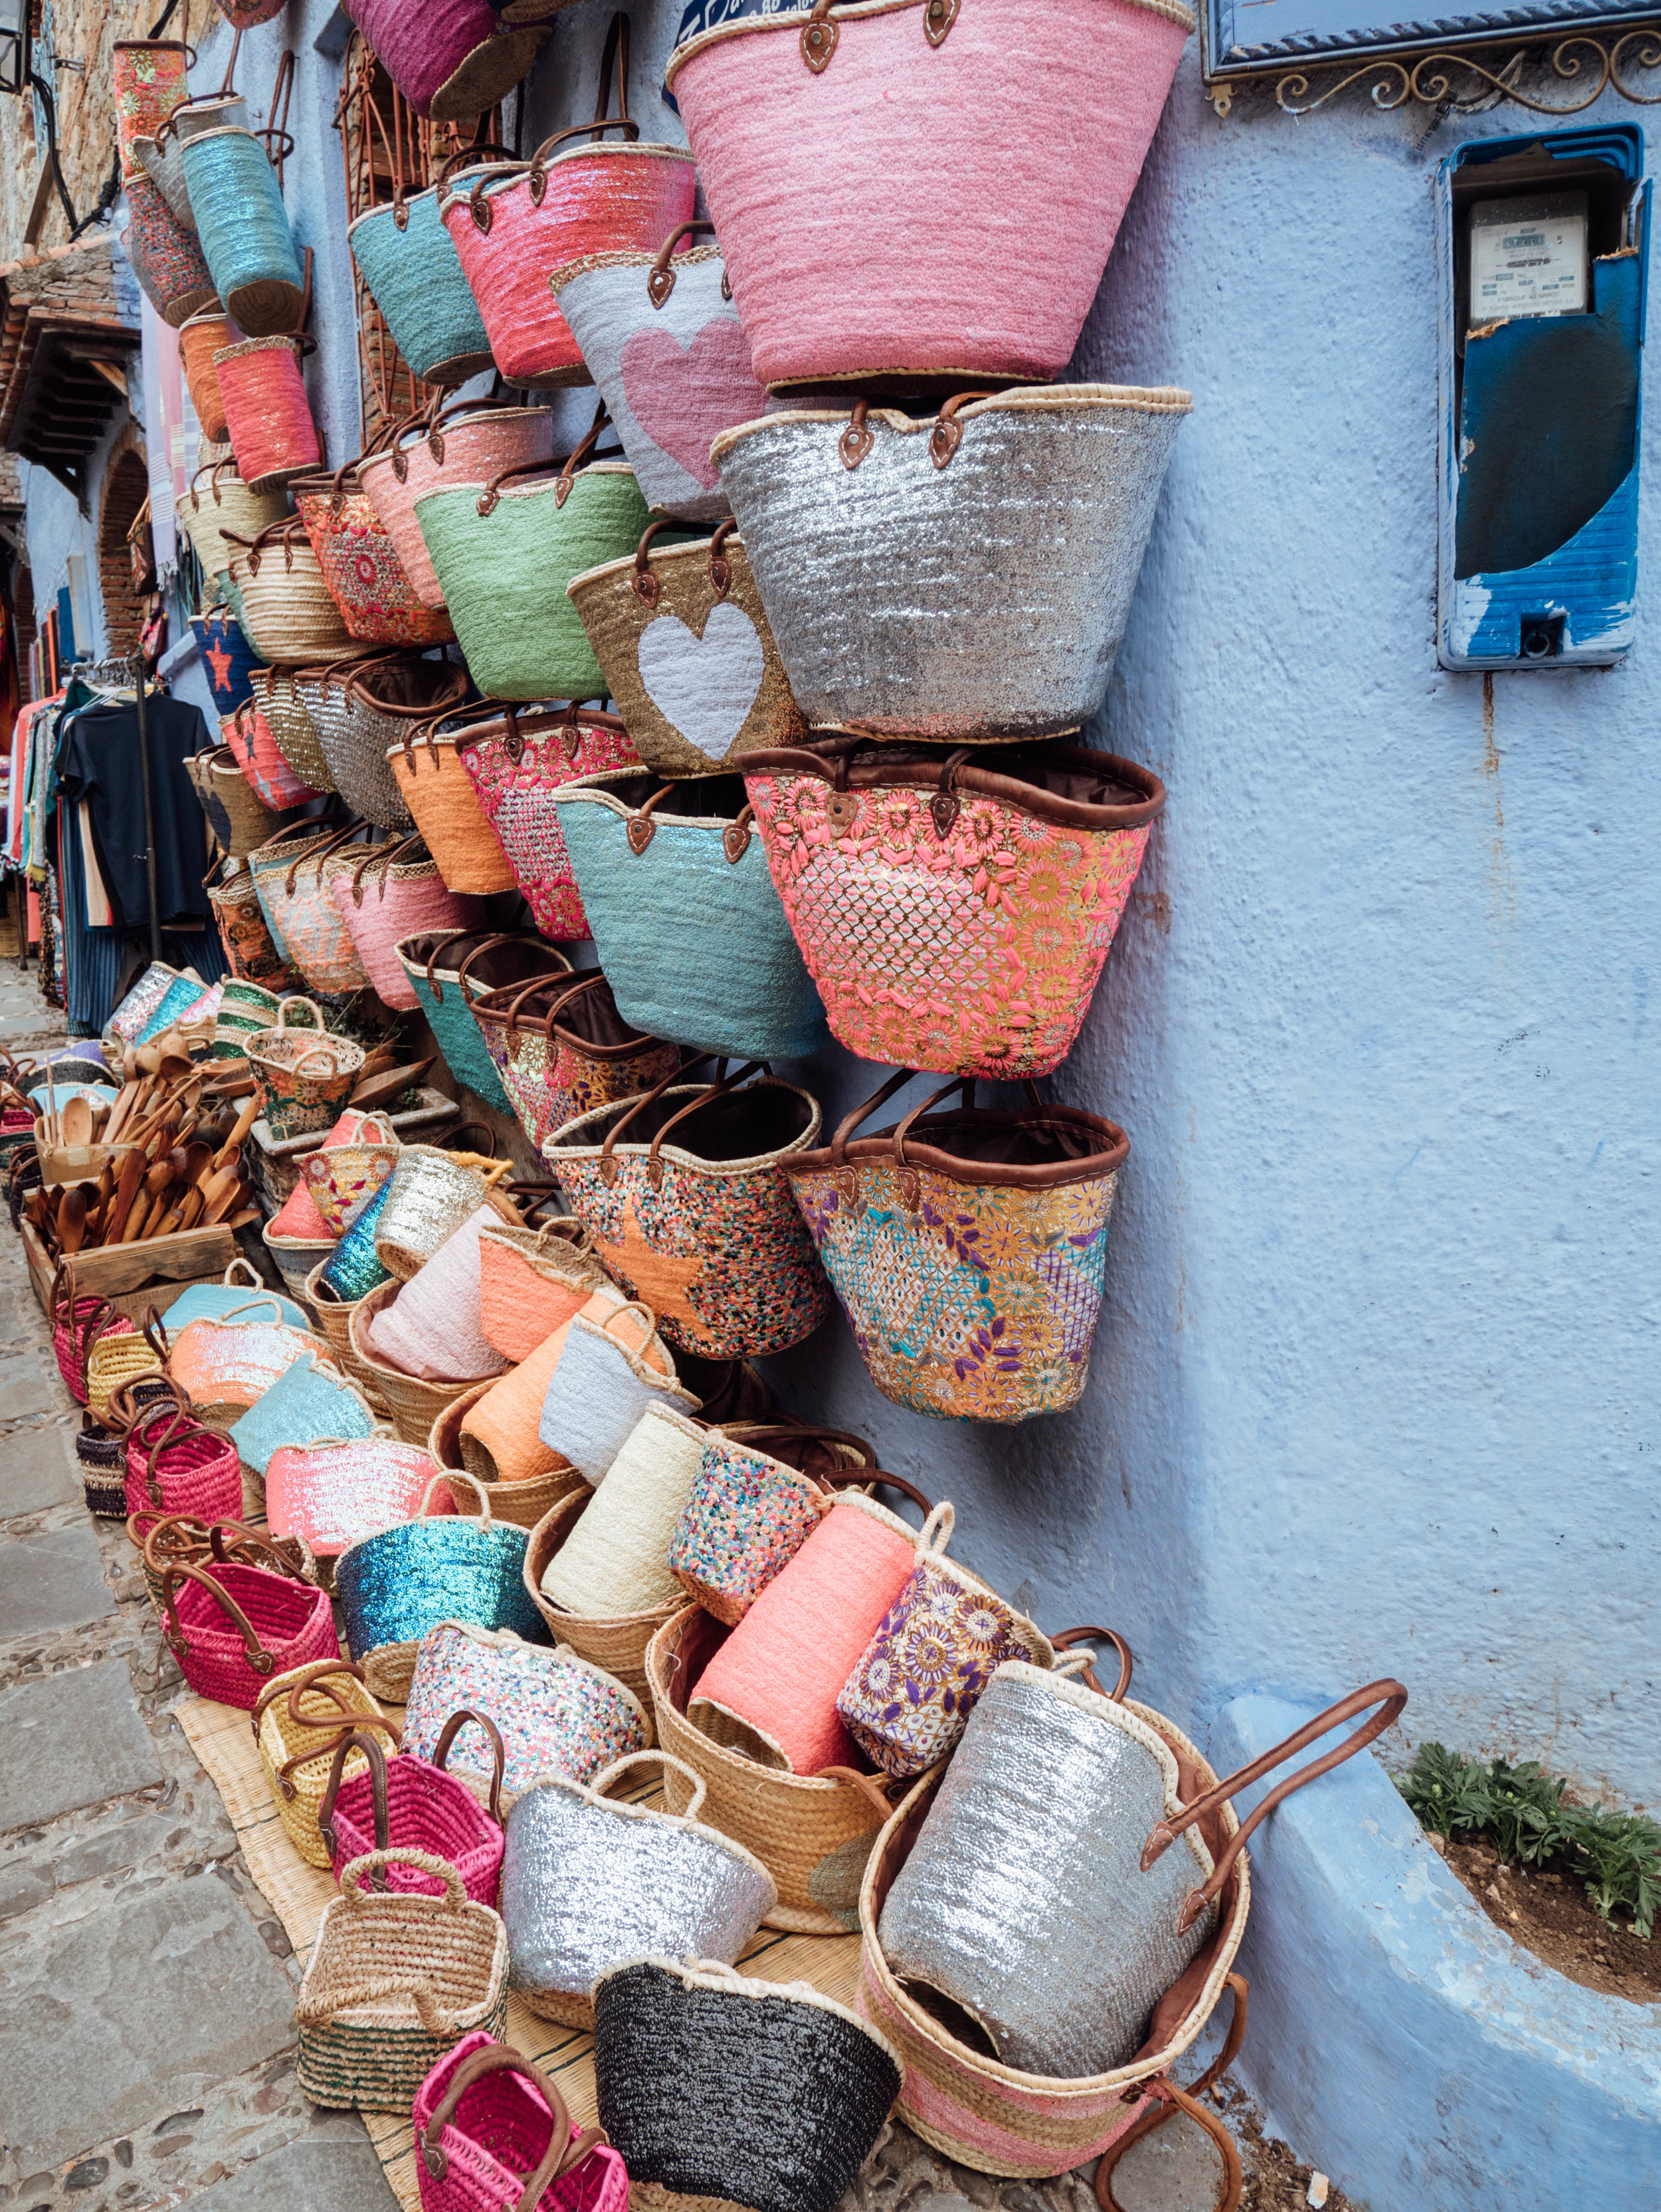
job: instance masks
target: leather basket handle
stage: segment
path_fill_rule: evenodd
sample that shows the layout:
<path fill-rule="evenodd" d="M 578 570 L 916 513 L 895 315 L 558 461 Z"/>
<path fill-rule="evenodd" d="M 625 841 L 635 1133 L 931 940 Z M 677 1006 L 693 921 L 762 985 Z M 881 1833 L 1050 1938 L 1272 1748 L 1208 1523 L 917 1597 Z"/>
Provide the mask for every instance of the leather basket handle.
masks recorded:
<path fill-rule="evenodd" d="M 230 1593 L 200 1569 L 182 1560 L 170 1563 L 163 1571 L 161 1595 L 167 1624 L 163 1635 L 174 1656 L 182 1661 L 189 1649 L 178 1609 L 175 1583 L 186 1578 L 206 1589 L 220 1607 L 230 1617 L 242 1637 L 248 1663 L 254 1673 L 264 1676 L 275 1671 L 276 1657 L 261 1645 L 256 1632 Z"/>
<path fill-rule="evenodd" d="M 585 2130 L 573 2141 L 568 2108 L 555 2082 L 538 2067 L 506 2045 L 494 2044 L 474 2053 L 455 2070 L 446 2094 L 417 2138 L 424 2168 L 434 2180 L 443 2180 L 448 2173 L 448 2158 L 441 2145 L 442 2130 L 452 2122 L 463 2096 L 478 2081 L 492 2072 L 508 2069 L 529 2080 L 545 2097 L 552 2117 L 549 2147 L 524 2186 L 514 2212 L 535 2212 L 553 2180 L 584 2160 L 597 2146 L 609 2145 L 609 2138 L 599 2128 Z"/>
<path fill-rule="evenodd" d="M 1122 1702 L 1131 1685 L 1134 1662 L 1133 1656 L 1125 1639 L 1115 1631 L 1100 1626 L 1078 1626 L 1061 1632 L 1049 1639 L 1053 1651 L 1064 1651 L 1077 1644 L 1098 1639 L 1112 1644 L 1120 1661 L 1119 1677 L 1112 1692 L 1104 1691 L 1092 1663 L 1085 1667 L 1080 1677 L 1086 1686 L 1114 1702 Z"/>
<path fill-rule="evenodd" d="M 710 220 L 694 218 L 675 227 L 665 240 L 652 265 L 647 278 L 648 298 L 652 307 L 660 311 L 673 294 L 676 275 L 670 263 L 676 245 L 687 235 L 696 232 L 714 234 L 715 226 Z M 724 275 L 723 297 L 730 299 L 730 294 Z"/>
<path fill-rule="evenodd" d="M 1367 1747 L 1397 1719 L 1408 1699 L 1408 1690 L 1394 1679 L 1384 1678 L 1367 1685 L 1332 1705 L 1283 1741 L 1206 1791 L 1169 1820 L 1158 1821 L 1150 1832 L 1139 1863 L 1148 1870 L 1185 1828 L 1343 1722 L 1372 1706 L 1378 1709 L 1340 1746 L 1294 1773 L 1271 1790 L 1230 1838 L 1203 1887 L 1189 1893 L 1179 1919 L 1179 1932 L 1188 1929 L 1221 1890 L 1232 1865 L 1252 1833 L 1280 1802 Z"/>
<path fill-rule="evenodd" d="M 384 1854 L 389 1850 L 389 1815 L 385 1758 L 378 1740 L 355 1729 L 343 1733 L 336 1741 L 330 1772 L 318 1814 L 318 1827 L 332 1858 L 337 1856 L 339 1847 L 332 1817 L 348 1755 L 354 1747 L 364 1752 L 368 1764 L 373 1794 L 374 1850 Z"/>
<path fill-rule="evenodd" d="M 500 1793 L 505 1772 L 505 1745 L 497 1724 L 486 1715 L 471 1709 L 459 1709 L 449 1717 L 434 1747 L 430 1763 L 441 1771 L 447 1771 L 447 1758 L 462 1726 L 472 1723 L 483 1729 L 491 1743 L 494 1764 L 488 1804 L 490 1818 L 501 1826 Z"/>
<path fill-rule="evenodd" d="M 1232 1972 L 1224 1977 L 1234 2000 L 1230 2027 L 1221 2053 L 1199 2080 L 1185 2090 L 1162 2075 L 1145 2085 L 1156 2103 L 1116 2137 L 1099 2161 L 1094 2188 L 1100 2212 L 1125 2212 L 1112 2186 L 1114 2170 L 1125 2151 L 1181 2112 L 1198 2125 L 1217 2148 L 1223 2171 L 1223 2182 L 1214 2212 L 1237 2212 L 1244 2182 L 1240 2153 L 1228 2130 L 1199 2100 L 1237 2057 L 1246 2026 L 1249 1990 L 1246 1978 Z"/>

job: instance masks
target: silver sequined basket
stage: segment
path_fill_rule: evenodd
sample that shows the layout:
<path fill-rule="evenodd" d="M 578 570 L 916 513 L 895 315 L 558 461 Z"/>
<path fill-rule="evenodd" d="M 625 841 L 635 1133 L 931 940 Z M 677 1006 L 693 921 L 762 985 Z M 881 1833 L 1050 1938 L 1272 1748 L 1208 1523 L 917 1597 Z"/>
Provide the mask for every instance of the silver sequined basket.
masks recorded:
<path fill-rule="evenodd" d="M 511 1948 L 510 1984 L 533 2013 L 573 2026 L 592 2026 L 595 1978 L 614 1966 L 646 1953 L 732 1963 L 778 1897 L 772 1876 L 752 1852 L 697 1820 L 705 1785 L 686 1766 L 659 1750 L 616 1759 L 585 1786 L 560 1778 L 538 1783 L 518 1800 L 508 1819 L 500 1904 Z M 612 1784 L 652 1763 L 675 1768 L 693 1790 L 682 1815 L 606 1797 Z"/>
<path fill-rule="evenodd" d="M 748 2206 L 755 2212 L 831 2212 L 870 2154 L 900 2086 L 902 2067 L 888 2038 L 816 1989 L 803 1984 L 767 1984 L 719 1965 L 646 1959 L 614 1967 L 596 1984 L 594 2057 L 600 2124 L 627 2167 L 633 2205 L 657 2207 L 688 2198 Z"/>

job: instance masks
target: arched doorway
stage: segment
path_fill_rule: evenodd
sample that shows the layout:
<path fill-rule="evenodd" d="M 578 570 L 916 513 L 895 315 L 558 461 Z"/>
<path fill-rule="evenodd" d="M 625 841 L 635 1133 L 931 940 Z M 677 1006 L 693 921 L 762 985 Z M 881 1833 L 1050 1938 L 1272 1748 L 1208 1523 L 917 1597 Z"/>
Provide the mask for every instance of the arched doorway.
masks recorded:
<path fill-rule="evenodd" d="M 128 533 L 149 494 L 148 468 L 142 447 L 132 446 L 114 458 L 106 473 L 99 524 L 98 550 L 100 579 L 111 654 L 130 654 L 138 648 L 143 605 L 133 589 Z"/>

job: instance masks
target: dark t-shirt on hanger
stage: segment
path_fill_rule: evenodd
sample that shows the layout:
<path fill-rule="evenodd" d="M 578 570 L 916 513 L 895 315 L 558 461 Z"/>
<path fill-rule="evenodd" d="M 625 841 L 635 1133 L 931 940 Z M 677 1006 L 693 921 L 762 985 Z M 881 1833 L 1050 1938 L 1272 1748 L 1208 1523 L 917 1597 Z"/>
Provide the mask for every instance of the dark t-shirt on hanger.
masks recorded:
<path fill-rule="evenodd" d="M 148 923 L 143 797 L 136 704 L 99 702 L 73 713 L 60 739 L 57 763 L 59 789 L 67 800 L 88 802 L 94 843 L 118 928 L 139 929 Z M 197 708 L 160 694 L 145 700 L 155 828 L 158 922 L 164 928 L 205 923 L 211 908 L 201 880 L 207 866 L 204 817 L 183 763 L 209 741 L 205 720 Z"/>

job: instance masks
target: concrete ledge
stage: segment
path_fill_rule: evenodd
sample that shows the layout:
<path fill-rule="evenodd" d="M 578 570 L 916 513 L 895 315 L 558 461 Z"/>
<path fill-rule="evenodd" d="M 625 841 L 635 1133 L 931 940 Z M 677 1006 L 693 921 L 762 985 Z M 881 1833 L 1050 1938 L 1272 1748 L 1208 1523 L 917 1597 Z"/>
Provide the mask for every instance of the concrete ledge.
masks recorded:
<path fill-rule="evenodd" d="M 1661 2204 L 1661 2005 L 1640 2006 L 1581 1989 L 1534 1960 L 1488 1921 L 1430 1846 L 1381 1766 L 1366 1753 L 1279 1807 L 1252 1839 L 1253 1907 L 1239 1966 L 1251 1983 L 1250 2030 L 1236 2069 L 1266 2112 L 1270 2126 L 1370 2212 L 1561 2212 L 1575 2204 Z M 1252 1694 L 1234 1699 L 1213 1725 L 1208 1754 L 1221 1773 L 1248 1762 L 1311 1717 L 1311 1709 Z M 1237 1798 L 1242 1818 L 1272 1782 Z"/>

